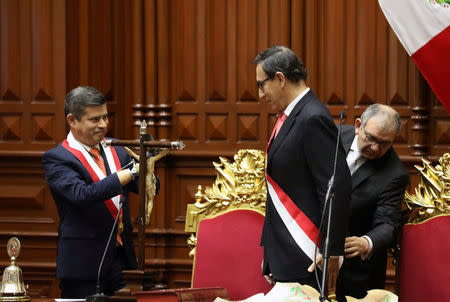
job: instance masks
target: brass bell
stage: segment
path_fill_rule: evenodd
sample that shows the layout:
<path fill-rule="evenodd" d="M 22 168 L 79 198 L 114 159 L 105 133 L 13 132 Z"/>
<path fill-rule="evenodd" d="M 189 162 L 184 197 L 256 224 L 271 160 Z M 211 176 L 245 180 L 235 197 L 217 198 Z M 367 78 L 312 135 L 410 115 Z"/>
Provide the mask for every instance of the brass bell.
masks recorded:
<path fill-rule="evenodd" d="M 16 237 L 12 237 L 8 242 L 7 247 L 8 254 L 11 258 L 11 265 L 4 269 L 0 292 L 0 301 L 29 301 L 31 300 L 26 291 L 22 276 L 22 270 L 16 265 L 15 261 L 18 256 L 20 252 L 20 241 Z"/>

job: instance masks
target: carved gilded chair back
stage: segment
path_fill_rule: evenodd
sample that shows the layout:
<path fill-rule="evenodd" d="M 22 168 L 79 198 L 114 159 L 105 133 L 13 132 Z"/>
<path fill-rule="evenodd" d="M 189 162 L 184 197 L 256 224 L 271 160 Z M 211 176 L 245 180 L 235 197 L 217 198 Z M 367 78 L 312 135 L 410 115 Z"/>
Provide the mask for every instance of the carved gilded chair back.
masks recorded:
<path fill-rule="evenodd" d="M 214 167 L 217 175 L 215 182 L 211 186 L 204 189 L 199 185 L 197 193 L 195 195 L 195 203 L 187 205 L 185 232 L 197 233 L 200 221 L 206 218 L 212 218 L 234 210 L 253 210 L 265 216 L 265 206 L 267 190 L 265 182 L 265 155 L 263 151 L 251 149 L 243 149 L 238 151 L 234 156 L 234 162 L 230 162 L 227 158 L 219 157 L 220 163 L 213 162 Z M 193 234 L 190 239 L 189 244 L 192 248 L 190 255 L 195 254 L 195 237 Z"/>

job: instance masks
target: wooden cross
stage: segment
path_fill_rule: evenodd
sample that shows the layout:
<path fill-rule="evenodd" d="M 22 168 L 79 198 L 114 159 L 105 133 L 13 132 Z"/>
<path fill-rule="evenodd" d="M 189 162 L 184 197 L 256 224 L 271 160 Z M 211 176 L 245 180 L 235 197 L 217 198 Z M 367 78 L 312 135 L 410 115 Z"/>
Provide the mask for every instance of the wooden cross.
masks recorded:
<path fill-rule="evenodd" d="M 135 140 L 107 140 L 107 145 L 129 147 L 139 147 L 139 155 L 137 155 L 127 148 L 131 153 L 130 155 L 139 160 L 139 186 L 138 221 L 138 270 L 144 270 L 145 252 L 145 222 L 149 222 L 151 211 L 153 204 L 153 198 L 155 194 L 155 180 L 153 176 L 155 162 L 169 153 L 171 149 L 183 150 L 185 146 L 182 141 L 154 141 L 150 134 L 147 133 L 147 124 L 145 120 L 141 122 L 140 127 L 139 139 Z M 147 148 L 159 148 L 166 149 L 149 159 L 147 157 Z M 149 203 L 146 216 L 146 199 L 149 199 Z"/>

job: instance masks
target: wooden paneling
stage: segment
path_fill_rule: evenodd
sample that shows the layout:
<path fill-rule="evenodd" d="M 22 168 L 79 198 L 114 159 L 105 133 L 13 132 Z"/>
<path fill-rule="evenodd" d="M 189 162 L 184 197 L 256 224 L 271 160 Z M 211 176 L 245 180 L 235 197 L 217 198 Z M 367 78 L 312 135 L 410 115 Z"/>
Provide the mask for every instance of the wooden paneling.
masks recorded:
<path fill-rule="evenodd" d="M 6 243 L 11 236 L 17 236 L 21 241 L 23 248 L 18 261 L 24 272 L 24 282 L 30 285 L 30 292 L 35 297 L 58 296 L 57 284 L 55 280 L 56 243 L 58 220 L 56 209 L 45 181 L 41 165 L 42 152 L 54 146 L 65 135 L 63 102 L 66 91 L 65 83 L 66 75 L 65 58 L 66 60 L 65 2 L 55 0 L 21 1 L 0 1 L 0 162 L 0 258 L 1 268 L 10 264 L 6 251 Z"/>
<path fill-rule="evenodd" d="M 5 266 L 7 262 L 5 245 L 11 234 L 19 235 L 25 249 L 20 258 L 25 279 L 32 283 L 31 292 L 34 297 L 58 296 L 57 282 L 54 278 L 58 216 L 41 168 L 42 152 L 54 146 L 65 137 L 63 102 L 66 92 L 79 85 L 92 85 L 107 97 L 111 126 L 107 135 L 120 138 L 136 138 L 141 120 L 147 120 L 151 134 L 158 139 L 183 140 L 187 146 L 184 151 L 176 151 L 158 163 L 157 173 L 161 180 L 161 190 L 155 201 L 151 222 L 146 231 L 146 268 L 160 272 L 160 276 L 171 287 L 185 287 L 190 285 L 192 260 L 188 258 L 184 225 L 186 204 L 192 201 L 198 185 L 210 185 L 215 177 L 211 161 L 218 161 L 218 156 L 231 156 L 240 148 L 264 149 L 275 121 L 275 113 L 259 98 L 255 83 L 255 67 L 252 62 L 257 53 L 274 44 L 283 44 L 291 47 L 305 63 L 309 73 L 307 83 L 327 106 L 336 120 L 341 110 L 346 112 L 345 123 L 353 123 L 370 103 L 377 102 L 391 105 L 401 114 L 403 127 L 394 147 L 412 175 L 412 187 L 418 180 L 413 166 L 423 156 L 435 160 L 450 148 L 449 116 L 436 98 L 387 23 L 376 1 L 286 0 L 135 0 L 125 1 L 103 0 L 1 0 L 0 5 L 0 204 L 0 262 Z M 137 231 L 137 197 L 133 196 L 131 213 Z M 393 267 L 388 270 L 388 283 L 393 283 Z"/>
<path fill-rule="evenodd" d="M 436 159 L 440 157 L 444 152 L 448 152 L 450 145 L 450 120 L 447 113 L 445 109 L 434 94 L 428 86 L 427 89 L 427 94 L 429 97 L 428 107 L 431 113 L 428 119 L 428 124 L 427 130 L 431 130 L 428 142 L 430 147 L 429 152 L 431 158 Z"/>
<path fill-rule="evenodd" d="M 56 143 L 64 133 L 64 127 L 56 127 L 64 123 L 62 102 L 65 94 L 65 37 L 63 29 L 65 25 L 65 2 L 48 0 L 34 1 L 14 1 L 6 0 L 0 2 L 1 27 L 0 36 L 1 45 L 0 86 L 0 153 L 34 153 L 48 149 Z"/>
<path fill-rule="evenodd" d="M 22 249 L 17 262 L 24 272 L 24 282 L 30 285 L 30 291 L 34 297 L 58 296 L 57 284 L 55 278 L 56 241 L 57 237 L 58 219 L 56 209 L 45 181 L 39 157 L 8 156 L 2 155 L 0 166 L 0 267 L 4 268 L 9 265 L 9 258 L 6 251 L 6 244 L 10 237 L 15 236 L 21 241 Z"/>
<path fill-rule="evenodd" d="M 78 86 L 92 86 L 99 90 L 105 97 L 108 103 L 108 109 L 110 113 L 110 127 L 107 135 L 111 137 L 124 137 L 130 133 L 129 129 L 122 126 L 126 116 L 129 125 L 131 120 L 131 109 L 125 100 L 124 81 L 125 81 L 124 66 L 126 62 L 124 58 L 125 48 L 125 26 L 123 21 L 125 10 L 123 1 L 100 0 L 96 1 L 87 1 L 67 0 L 67 22 L 66 26 L 67 44 L 67 71 L 67 80 L 65 90 L 69 91 Z M 133 81 L 132 83 L 139 83 L 139 81 Z M 64 137 L 64 132 L 60 139 Z"/>

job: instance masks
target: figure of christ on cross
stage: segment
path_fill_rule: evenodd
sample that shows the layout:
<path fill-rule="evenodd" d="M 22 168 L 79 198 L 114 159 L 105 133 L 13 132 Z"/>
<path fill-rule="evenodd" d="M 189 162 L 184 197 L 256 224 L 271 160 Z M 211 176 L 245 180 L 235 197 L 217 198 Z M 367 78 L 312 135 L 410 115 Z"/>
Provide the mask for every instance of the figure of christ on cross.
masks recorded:
<path fill-rule="evenodd" d="M 139 194 L 138 217 L 138 270 L 144 270 L 145 252 L 144 240 L 145 224 L 149 224 L 153 205 L 153 200 L 156 193 L 156 179 L 154 175 L 155 162 L 166 156 L 173 149 L 180 150 L 184 149 L 185 145 L 182 141 L 154 141 L 152 136 L 147 133 L 147 124 L 145 120 L 141 122 L 139 138 L 138 140 L 107 140 L 107 144 L 113 146 L 123 146 L 132 157 L 139 162 L 138 170 L 139 174 Z M 159 148 L 163 149 L 153 156 L 147 156 L 147 151 L 151 148 Z M 139 147 L 139 155 L 131 151 L 130 147 Z M 140 193 L 145 191 L 145 194 Z"/>

